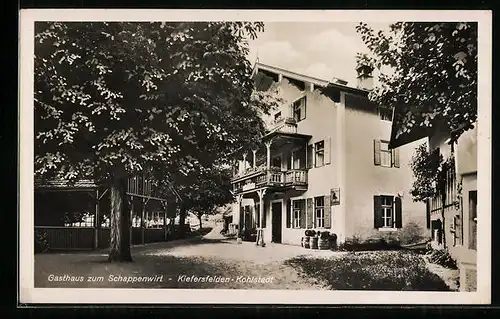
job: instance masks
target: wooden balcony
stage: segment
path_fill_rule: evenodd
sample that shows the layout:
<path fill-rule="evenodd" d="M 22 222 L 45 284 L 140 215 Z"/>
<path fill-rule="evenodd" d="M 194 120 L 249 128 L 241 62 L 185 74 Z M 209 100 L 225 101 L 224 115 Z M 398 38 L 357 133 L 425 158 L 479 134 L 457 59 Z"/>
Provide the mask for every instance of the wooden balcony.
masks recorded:
<path fill-rule="evenodd" d="M 295 134 L 297 133 L 297 124 L 295 119 L 290 117 L 283 117 L 274 121 L 269 125 L 268 130 L 268 134 L 276 132 Z"/>
<path fill-rule="evenodd" d="M 274 188 L 279 189 L 290 188 L 294 188 L 298 190 L 307 190 L 307 169 L 295 169 L 283 170 L 276 168 L 264 169 L 266 168 L 256 169 L 254 168 L 249 170 L 244 174 L 238 176 L 233 179 L 233 189 L 235 193 L 251 192 L 251 191 L 262 188 Z"/>

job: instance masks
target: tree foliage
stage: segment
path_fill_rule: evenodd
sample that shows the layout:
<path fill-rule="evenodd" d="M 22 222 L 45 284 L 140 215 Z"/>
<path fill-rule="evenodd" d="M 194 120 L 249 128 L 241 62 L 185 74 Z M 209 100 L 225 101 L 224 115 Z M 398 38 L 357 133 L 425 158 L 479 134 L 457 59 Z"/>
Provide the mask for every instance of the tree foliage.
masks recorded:
<path fill-rule="evenodd" d="M 370 51 L 369 55 L 364 56 L 365 61 L 372 65 L 379 71 L 378 82 L 369 96 L 371 100 L 379 104 L 393 108 L 397 106 L 403 109 L 403 116 L 398 120 L 400 125 L 396 137 L 408 133 L 415 127 L 431 128 L 438 123 L 456 132 L 453 138 L 458 138 L 461 133 L 471 128 L 477 117 L 477 23 L 457 22 L 398 22 L 390 26 L 389 32 L 375 31 L 363 22 L 355 28 Z"/>
<path fill-rule="evenodd" d="M 264 26 L 259 22 L 166 22 L 37 22 L 35 26 L 35 86 L 34 90 L 35 134 L 35 176 L 45 178 L 60 176 L 72 180 L 87 178 L 109 183 L 111 191 L 111 236 L 110 261 L 113 250 L 118 259 L 129 260 L 129 248 L 128 236 L 129 214 L 125 191 L 126 185 L 125 178 L 140 173 L 148 174 L 162 185 L 166 182 L 186 187 L 189 197 L 198 183 L 186 177 L 208 176 L 218 167 L 228 164 L 223 155 L 258 144 L 265 131 L 260 115 L 273 107 L 273 101 L 266 92 L 256 92 L 251 78 L 252 67 L 247 59 L 249 38 L 255 38 Z M 189 198 L 189 202 L 200 202 L 198 198 Z"/>
<path fill-rule="evenodd" d="M 214 162 L 220 159 L 221 155 L 243 145 L 257 142 L 264 130 L 258 111 L 266 111 L 269 107 L 255 94 L 250 76 L 252 69 L 245 57 L 248 52 L 247 38 L 256 36 L 263 28 L 263 23 L 141 23 L 37 22 L 35 41 L 35 174 L 44 176 L 56 173 L 69 178 L 107 178 L 116 170 L 132 174 L 149 168 L 161 178 L 166 178 L 169 172 L 179 172 L 186 175 L 211 169 Z"/>
<path fill-rule="evenodd" d="M 414 180 L 410 192 L 415 202 L 416 201 L 424 201 L 429 198 L 433 198 L 438 195 L 439 173 L 442 168 L 443 159 L 442 155 L 440 155 L 438 150 L 432 151 L 428 151 L 426 142 L 417 147 L 410 163 L 410 166 L 413 172 Z"/>

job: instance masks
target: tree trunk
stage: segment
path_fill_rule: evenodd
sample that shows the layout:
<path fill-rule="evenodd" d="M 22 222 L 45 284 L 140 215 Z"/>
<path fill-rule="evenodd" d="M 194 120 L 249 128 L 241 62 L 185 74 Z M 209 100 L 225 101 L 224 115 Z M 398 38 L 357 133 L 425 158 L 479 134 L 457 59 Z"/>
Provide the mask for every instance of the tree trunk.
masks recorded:
<path fill-rule="evenodd" d="M 113 177 L 110 189 L 111 207 L 110 218 L 110 247 L 108 259 L 109 262 L 128 262 L 132 261 L 130 246 L 130 224 L 131 220 L 126 191 L 126 176 L 113 176 Z"/>
<path fill-rule="evenodd" d="M 185 232 L 185 225 L 184 227 L 186 216 L 186 209 L 182 208 L 180 209 L 179 220 L 179 232 L 180 238 L 184 238 Z"/>
<path fill-rule="evenodd" d="M 200 224 L 199 223 L 199 228 L 201 231 L 202 227 L 202 216 L 200 215 L 198 216 Z"/>

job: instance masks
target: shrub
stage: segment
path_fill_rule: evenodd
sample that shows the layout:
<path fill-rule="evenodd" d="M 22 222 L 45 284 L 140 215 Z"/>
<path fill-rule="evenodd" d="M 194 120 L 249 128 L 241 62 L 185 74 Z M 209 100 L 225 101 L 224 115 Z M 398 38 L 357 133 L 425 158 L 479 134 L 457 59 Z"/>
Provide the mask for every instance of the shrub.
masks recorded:
<path fill-rule="evenodd" d="M 358 252 L 348 253 L 340 257 L 332 258 L 313 258 L 297 257 L 287 260 L 285 263 L 297 269 L 306 276 L 326 283 L 330 289 L 343 290 L 382 290 L 419 291 L 448 291 L 449 289 L 439 277 L 428 270 L 422 258 L 414 253 L 403 251 L 387 251 L 385 252 Z"/>
<path fill-rule="evenodd" d="M 35 230 L 34 235 L 34 247 L 35 253 L 40 253 L 45 252 L 49 250 L 49 245 L 46 233 L 47 232 Z"/>
<path fill-rule="evenodd" d="M 458 269 L 456 262 L 447 250 L 443 249 L 435 249 L 437 250 L 432 250 L 430 251 L 426 254 L 428 258 L 429 262 L 437 264 L 442 266 L 443 267 L 451 269 Z"/>
<path fill-rule="evenodd" d="M 405 245 L 409 244 L 413 244 L 421 242 L 424 238 L 422 228 L 417 223 L 413 222 L 409 222 L 402 228 L 399 234 L 399 239 L 401 243 Z"/>

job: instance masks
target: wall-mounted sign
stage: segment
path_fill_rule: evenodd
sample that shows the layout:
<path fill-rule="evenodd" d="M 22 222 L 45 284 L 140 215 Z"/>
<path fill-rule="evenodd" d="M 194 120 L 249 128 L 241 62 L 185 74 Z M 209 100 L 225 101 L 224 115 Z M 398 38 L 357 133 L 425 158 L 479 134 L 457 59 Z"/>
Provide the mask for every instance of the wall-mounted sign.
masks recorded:
<path fill-rule="evenodd" d="M 334 188 L 332 189 L 331 190 L 331 205 L 340 205 L 340 188 Z"/>

